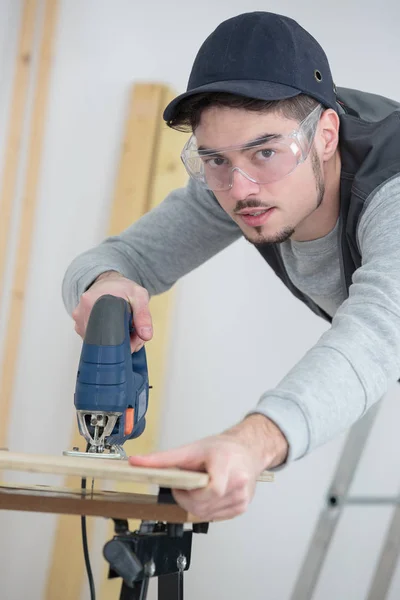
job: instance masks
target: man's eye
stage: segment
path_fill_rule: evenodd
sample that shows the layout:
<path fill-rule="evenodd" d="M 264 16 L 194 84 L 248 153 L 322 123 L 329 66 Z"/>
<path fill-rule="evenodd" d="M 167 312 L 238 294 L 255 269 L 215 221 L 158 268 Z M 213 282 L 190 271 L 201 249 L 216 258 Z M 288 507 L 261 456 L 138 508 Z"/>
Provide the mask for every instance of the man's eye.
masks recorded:
<path fill-rule="evenodd" d="M 270 158 L 274 155 L 274 151 L 270 149 L 262 149 L 257 153 L 259 156 L 259 158 L 269 159 Z"/>
<path fill-rule="evenodd" d="M 224 158 L 220 157 L 214 157 L 210 158 L 204 159 L 205 164 L 207 164 L 211 166 L 222 166 L 226 161 Z"/>

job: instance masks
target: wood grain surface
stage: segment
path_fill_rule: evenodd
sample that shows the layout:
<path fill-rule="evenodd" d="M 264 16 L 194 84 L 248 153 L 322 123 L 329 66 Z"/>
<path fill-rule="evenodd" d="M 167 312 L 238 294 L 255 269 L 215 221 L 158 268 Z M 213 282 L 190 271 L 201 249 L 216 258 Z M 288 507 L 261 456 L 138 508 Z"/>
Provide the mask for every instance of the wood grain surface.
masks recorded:
<path fill-rule="evenodd" d="M 100 480 L 133 482 L 157 485 L 163 487 L 188 490 L 206 487 L 210 478 L 206 473 L 170 468 L 157 469 L 131 466 L 126 460 L 111 459 L 94 457 L 79 457 L 62 455 L 58 456 L 11 452 L 4 450 L 0 450 L 0 471 L 9 470 L 58 475 L 72 475 Z M 265 471 L 259 476 L 258 481 L 273 481 L 274 477 L 272 473 Z"/>

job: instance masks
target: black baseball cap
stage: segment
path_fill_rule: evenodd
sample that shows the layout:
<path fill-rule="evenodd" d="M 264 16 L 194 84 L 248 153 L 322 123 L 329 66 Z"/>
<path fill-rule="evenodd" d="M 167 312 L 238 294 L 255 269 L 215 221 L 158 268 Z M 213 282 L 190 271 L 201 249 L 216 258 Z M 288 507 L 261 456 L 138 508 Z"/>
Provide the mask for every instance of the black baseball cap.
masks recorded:
<path fill-rule="evenodd" d="M 178 96 L 168 104 L 164 111 L 163 118 L 167 121 L 171 120 L 179 103 L 193 94 L 207 92 L 227 92 L 247 97 L 269 101 L 285 99 L 304 93 L 316 99 L 323 105 L 337 111 L 336 96 L 336 89 L 325 52 L 313 36 L 294 20 L 288 17 L 268 12 L 257 11 L 238 15 L 222 22 L 207 38 L 200 47 L 191 70 L 186 92 Z"/>

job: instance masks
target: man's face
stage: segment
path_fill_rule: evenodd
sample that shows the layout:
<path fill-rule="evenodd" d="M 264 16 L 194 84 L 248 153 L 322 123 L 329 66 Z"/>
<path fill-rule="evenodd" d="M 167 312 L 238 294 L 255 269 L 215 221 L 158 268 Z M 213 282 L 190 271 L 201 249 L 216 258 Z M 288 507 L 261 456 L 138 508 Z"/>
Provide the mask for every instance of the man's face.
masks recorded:
<path fill-rule="evenodd" d="M 238 224 L 247 240 L 254 244 L 282 242 L 293 235 L 321 204 L 324 193 L 324 177 L 320 160 L 313 145 L 305 162 L 297 166 L 295 170 L 281 179 L 272 183 L 264 184 L 254 183 L 237 170 L 232 173 L 232 188 L 226 191 L 213 191 L 221 206 L 233 219 Z M 298 122 L 274 113 L 261 113 L 224 107 L 213 107 L 203 111 L 200 122 L 195 132 L 198 146 L 216 149 L 240 145 L 268 134 L 286 135 L 298 128 Z M 234 167 L 239 167 L 247 174 L 249 163 L 252 159 L 248 152 L 226 151 L 222 156 Z"/>

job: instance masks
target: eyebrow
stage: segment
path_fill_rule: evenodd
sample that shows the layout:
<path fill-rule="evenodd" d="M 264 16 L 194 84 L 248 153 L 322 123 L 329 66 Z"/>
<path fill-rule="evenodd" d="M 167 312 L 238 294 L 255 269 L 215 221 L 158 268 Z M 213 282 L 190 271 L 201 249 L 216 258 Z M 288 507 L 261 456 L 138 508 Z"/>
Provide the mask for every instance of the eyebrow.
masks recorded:
<path fill-rule="evenodd" d="M 243 152 L 253 147 L 269 141 L 282 139 L 284 135 L 280 134 L 264 134 L 256 138 L 242 144 L 243 148 L 239 151 Z M 199 146 L 198 151 L 199 155 L 209 154 L 216 155 L 223 153 L 223 149 L 218 149 L 208 148 L 205 146 Z"/>

